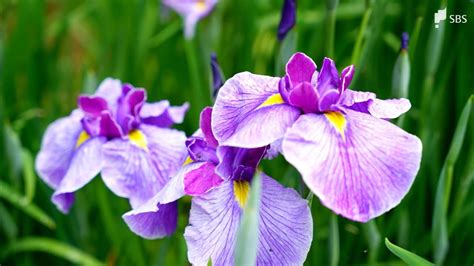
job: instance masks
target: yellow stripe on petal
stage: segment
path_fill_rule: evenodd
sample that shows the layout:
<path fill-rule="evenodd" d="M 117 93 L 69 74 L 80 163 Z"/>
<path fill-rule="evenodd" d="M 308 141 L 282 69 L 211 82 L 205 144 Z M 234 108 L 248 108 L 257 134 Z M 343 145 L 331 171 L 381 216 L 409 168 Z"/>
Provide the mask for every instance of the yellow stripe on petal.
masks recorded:
<path fill-rule="evenodd" d="M 80 146 L 86 141 L 90 138 L 90 136 L 86 131 L 82 131 L 79 136 L 76 142 L 76 150 Z"/>
<path fill-rule="evenodd" d="M 264 108 L 262 107 L 270 106 L 274 105 L 281 104 L 285 103 L 280 93 L 276 93 L 267 98 L 262 104 L 257 107 L 257 109 Z"/>
<path fill-rule="evenodd" d="M 241 208 L 245 208 L 244 207 L 246 204 L 248 199 L 250 188 L 250 186 L 249 182 L 245 181 L 234 181 L 234 193 L 235 199 L 238 203 Z"/>
<path fill-rule="evenodd" d="M 145 150 L 146 151 L 148 151 L 147 144 L 148 144 L 147 141 L 146 136 L 139 130 L 132 130 L 131 132 L 130 130 L 129 137 L 130 141 L 135 145 Z"/>
<path fill-rule="evenodd" d="M 183 164 L 181 165 L 184 166 L 185 166 L 193 162 L 193 159 L 189 156 L 187 156 L 187 157 Z"/>
<path fill-rule="evenodd" d="M 328 112 L 324 114 L 325 116 L 331 124 L 342 137 L 344 139 L 345 139 L 345 135 L 344 133 L 346 126 L 347 122 L 343 114 L 339 112 Z"/>

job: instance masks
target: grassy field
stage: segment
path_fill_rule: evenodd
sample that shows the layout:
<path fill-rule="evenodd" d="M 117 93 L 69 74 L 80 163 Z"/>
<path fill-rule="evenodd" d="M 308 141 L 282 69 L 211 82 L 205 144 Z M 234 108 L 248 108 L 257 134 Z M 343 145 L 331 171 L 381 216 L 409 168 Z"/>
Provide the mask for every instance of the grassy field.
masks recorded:
<path fill-rule="evenodd" d="M 403 95 L 411 100 L 412 108 L 401 121 L 393 121 L 422 139 L 424 149 L 421 168 L 409 193 L 398 207 L 366 224 L 356 223 L 334 215 L 315 198 L 311 206 L 314 222 L 314 238 L 306 261 L 306 265 L 339 265 L 358 264 L 403 265 L 402 261 L 386 248 L 385 239 L 430 261 L 447 265 L 473 265 L 474 258 L 474 116 L 472 111 L 474 84 L 474 3 L 468 0 L 418 1 L 400 0 L 352 1 L 341 0 L 334 12 L 328 12 L 325 1 L 299 0 L 296 26 L 281 44 L 276 35 L 282 0 L 221 0 L 212 14 L 200 22 L 194 40 L 185 40 L 182 31 L 182 20 L 175 12 L 163 10 L 158 0 L 66 0 L 0 0 L 0 265 L 57 265 L 105 263 L 112 265 L 187 265 L 186 244 L 182 235 L 188 220 L 190 198 L 181 199 L 178 230 L 174 236 L 159 240 L 144 240 L 130 232 L 120 216 L 129 209 L 127 200 L 114 196 L 98 178 L 76 194 L 76 202 L 69 215 L 62 215 L 50 201 L 52 190 L 34 173 L 34 159 L 39 149 L 43 133 L 48 124 L 76 108 L 76 97 L 81 93 L 92 93 L 100 81 L 107 77 L 114 77 L 147 89 L 149 101 L 168 99 L 176 105 L 189 101 L 191 108 L 180 128 L 191 134 L 198 126 L 198 118 L 201 108 L 212 103 L 211 92 L 210 53 L 215 52 L 226 78 L 243 71 L 279 76 L 283 74 L 284 64 L 293 51 L 301 51 L 310 55 L 319 66 L 325 55 L 334 58 L 339 68 L 354 63 L 356 71 L 352 86 L 356 90 L 373 91 L 382 99 Z M 275 160 L 263 162 L 262 168 L 282 184 L 293 187 L 305 198 L 309 190 L 301 183 L 298 173 L 280 157 Z M 408 54 L 410 65 L 409 91 L 405 93 L 392 89 L 395 63 L 400 53 L 400 37 L 403 31 L 410 34 Z M 447 14 L 467 14 L 466 24 L 441 23 L 439 30 L 434 28 L 433 13 L 447 6 Z"/>

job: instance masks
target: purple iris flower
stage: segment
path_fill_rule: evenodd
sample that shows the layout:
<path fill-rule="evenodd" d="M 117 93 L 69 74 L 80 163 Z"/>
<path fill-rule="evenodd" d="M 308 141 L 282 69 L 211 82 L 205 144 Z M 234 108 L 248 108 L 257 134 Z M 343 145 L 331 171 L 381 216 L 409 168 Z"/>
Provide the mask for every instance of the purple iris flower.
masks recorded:
<path fill-rule="evenodd" d="M 193 38 L 195 32 L 195 28 L 198 21 L 208 15 L 213 9 L 218 0 L 163 0 L 163 4 L 173 9 L 183 17 L 185 23 L 184 28 L 185 38 L 189 39 Z"/>
<path fill-rule="evenodd" d="M 62 213 L 67 213 L 74 202 L 74 192 L 84 186 L 100 173 L 105 184 L 117 195 L 128 198 L 132 207 L 141 205 L 155 195 L 165 184 L 180 166 L 186 155 L 184 144 L 186 138 L 185 133 L 168 128 L 175 123 L 182 123 L 188 104 L 178 107 L 170 107 L 168 100 L 155 103 L 146 103 L 146 92 L 142 89 L 136 89 L 132 86 L 110 78 L 103 81 L 93 96 L 79 96 L 78 101 L 79 109 L 74 110 L 71 114 L 52 123 L 46 130 L 40 151 L 36 159 L 36 169 L 40 177 L 51 187 L 55 189 L 52 200 Z M 164 232 L 170 233 L 175 229 L 170 226 Z"/>
<path fill-rule="evenodd" d="M 286 35 L 294 26 L 296 22 L 296 0 L 284 0 L 284 1 L 281 13 L 281 17 L 278 29 L 278 35 L 277 33 L 278 38 L 280 41 L 284 39 Z"/>
<path fill-rule="evenodd" d="M 397 205 L 409 190 L 419 169 L 422 146 L 421 142 L 417 137 L 406 132 L 386 120 L 395 118 L 409 110 L 411 106 L 407 99 L 378 100 L 372 92 L 359 92 L 348 89 L 354 73 L 354 66 L 348 66 L 339 74 L 332 59 L 325 58 L 319 73 L 314 62 L 303 53 L 295 53 L 286 65 L 286 75 L 282 78 L 257 75 L 246 72 L 237 74 L 223 85 L 216 100 L 212 120 L 212 129 L 217 140 L 223 145 L 247 148 L 261 147 L 276 141 L 281 143 L 280 149 L 285 158 L 299 171 L 308 187 L 319 197 L 323 204 L 342 216 L 357 221 L 365 222 L 386 212 Z"/>
<path fill-rule="evenodd" d="M 194 265 L 206 265 L 210 259 L 214 265 L 232 265 L 234 261 L 234 252 L 236 236 L 243 210 L 249 194 L 251 180 L 258 164 L 266 151 L 266 147 L 250 149 L 220 146 L 211 131 L 211 117 L 212 109 L 208 107 L 201 114 L 200 131 L 186 141 L 189 155 L 187 163 L 155 197 L 146 204 L 124 215 L 124 219 L 132 230 L 141 236 L 152 237 L 157 224 L 163 223 L 153 218 L 153 213 L 162 211 L 160 207 L 185 195 L 193 196 L 189 223 L 184 234 L 187 244 L 189 261 Z M 262 186 L 259 216 L 259 239 L 257 259 L 257 265 L 298 265 L 304 262 L 312 240 L 312 218 L 306 200 L 302 199 L 296 191 L 282 186 L 272 178 L 262 173 Z"/>

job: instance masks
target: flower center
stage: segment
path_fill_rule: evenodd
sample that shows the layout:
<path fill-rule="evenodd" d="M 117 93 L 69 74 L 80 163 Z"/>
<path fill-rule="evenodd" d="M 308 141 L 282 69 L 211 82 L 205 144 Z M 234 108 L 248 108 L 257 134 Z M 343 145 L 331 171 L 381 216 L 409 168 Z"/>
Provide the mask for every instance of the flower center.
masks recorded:
<path fill-rule="evenodd" d="M 241 208 L 244 208 L 247 202 L 249 194 L 250 189 L 250 185 L 249 182 L 245 181 L 239 181 L 234 181 L 233 185 L 234 189 L 234 193 L 235 199 L 238 203 Z"/>
<path fill-rule="evenodd" d="M 146 151 L 148 151 L 147 144 L 148 144 L 147 141 L 146 136 L 139 130 L 135 130 L 137 129 L 130 131 L 129 136 L 130 141 L 135 145 L 141 148 Z"/>

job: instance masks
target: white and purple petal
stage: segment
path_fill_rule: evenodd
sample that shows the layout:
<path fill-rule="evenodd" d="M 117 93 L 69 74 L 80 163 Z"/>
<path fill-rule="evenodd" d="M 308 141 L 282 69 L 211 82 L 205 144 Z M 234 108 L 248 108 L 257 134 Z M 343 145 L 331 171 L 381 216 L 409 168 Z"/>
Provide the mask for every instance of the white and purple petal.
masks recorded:
<path fill-rule="evenodd" d="M 307 202 L 303 199 L 292 189 L 285 188 L 266 175 L 262 175 L 262 190 L 259 217 L 259 236 L 257 260 L 257 265 L 297 265 L 303 263 L 309 250 L 312 238 L 312 220 Z M 235 198 L 233 181 L 228 181 L 206 194 L 193 198 L 190 216 L 190 224 L 185 231 L 185 237 L 188 248 L 188 258 L 191 264 L 198 265 L 206 265 L 210 259 L 214 265 L 233 265 L 236 234 L 241 220 L 242 210 Z"/>
<path fill-rule="evenodd" d="M 365 222 L 388 211 L 397 205 L 408 192 L 418 171 L 420 165 L 422 145 L 417 137 L 406 132 L 389 122 L 366 114 L 346 109 L 346 113 L 342 118 L 338 116 L 331 118 L 323 114 L 305 114 L 299 118 L 285 136 L 282 143 L 283 155 L 301 174 L 306 184 L 320 199 L 323 204 L 335 212 L 355 221 Z"/>
<path fill-rule="evenodd" d="M 42 141 L 41 148 L 36 158 L 35 165 L 36 171 L 41 179 L 47 183 L 51 187 L 55 189 L 57 188 L 67 172 L 78 141 L 79 136 L 83 130 L 80 121 L 82 116 L 81 111 L 75 110 L 67 117 L 61 118 L 55 121 L 51 124 L 47 128 Z"/>
<path fill-rule="evenodd" d="M 72 193 L 73 193 L 81 188 L 91 181 L 101 171 L 103 163 L 102 146 L 106 141 L 106 139 L 102 137 L 94 137 L 86 140 L 75 150 L 68 168 L 67 172 L 54 193 L 52 197 L 53 203 L 64 213 L 68 213 L 69 210 L 73 203 L 73 198 Z"/>
<path fill-rule="evenodd" d="M 176 130 L 144 125 L 141 126 L 136 133 L 143 138 L 141 144 L 129 139 L 113 139 L 104 145 L 104 167 L 102 173 L 102 177 L 107 186 L 118 196 L 129 198 L 132 207 L 139 206 L 158 193 L 183 162 L 186 154 L 184 143 L 186 138 L 184 133 Z"/>
<path fill-rule="evenodd" d="M 167 100 L 164 100 L 159 102 L 153 103 L 145 103 L 141 109 L 140 114 L 141 119 L 143 123 L 160 127 L 170 127 L 175 124 L 179 124 L 183 122 L 186 113 L 189 107 L 189 103 L 185 103 L 181 106 L 171 106 Z"/>
<path fill-rule="evenodd" d="M 215 103 L 212 114 L 212 128 L 214 135 L 221 145 L 232 146 L 238 146 L 244 148 L 253 148 L 265 146 L 282 137 L 286 131 L 301 113 L 297 108 L 289 105 L 278 99 L 279 91 L 279 78 L 252 74 L 247 72 L 243 72 L 236 75 L 227 81 L 220 90 Z"/>

